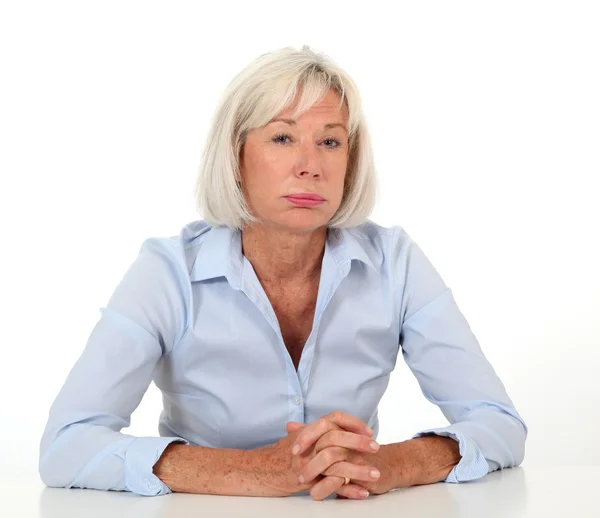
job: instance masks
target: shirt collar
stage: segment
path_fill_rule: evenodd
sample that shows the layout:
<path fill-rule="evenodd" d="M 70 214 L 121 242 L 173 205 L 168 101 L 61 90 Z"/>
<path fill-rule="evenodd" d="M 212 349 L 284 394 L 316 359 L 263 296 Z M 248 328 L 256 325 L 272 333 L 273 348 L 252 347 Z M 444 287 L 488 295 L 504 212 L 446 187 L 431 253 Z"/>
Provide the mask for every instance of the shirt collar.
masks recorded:
<path fill-rule="evenodd" d="M 226 226 L 213 226 L 206 233 L 197 254 L 190 273 L 190 278 L 192 282 L 205 280 L 219 277 L 226 276 L 231 269 L 231 262 L 238 262 L 241 266 L 241 236 L 239 232 Z"/>
<path fill-rule="evenodd" d="M 225 276 L 233 288 L 240 289 L 243 263 L 243 257 L 241 251 L 241 231 L 224 226 L 213 226 L 206 234 L 198 252 L 190 273 L 190 281 L 200 281 Z M 370 246 L 370 241 L 356 236 L 353 229 L 328 228 L 325 250 L 325 255 L 330 257 L 341 271 L 348 269 L 352 260 L 359 260 L 376 271 L 378 270 L 364 246 Z"/>

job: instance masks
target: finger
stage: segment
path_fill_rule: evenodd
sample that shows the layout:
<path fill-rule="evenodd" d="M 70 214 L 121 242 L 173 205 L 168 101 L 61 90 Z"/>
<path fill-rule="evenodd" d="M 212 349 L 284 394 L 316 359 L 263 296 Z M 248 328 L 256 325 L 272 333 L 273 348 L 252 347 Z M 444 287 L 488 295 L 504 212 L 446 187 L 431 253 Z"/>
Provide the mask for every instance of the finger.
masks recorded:
<path fill-rule="evenodd" d="M 355 464 L 345 461 L 341 461 L 334 464 L 322 472 L 323 475 L 328 476 L 332 476 L 347 477 L 354 480 L 370 482 L 376 482 L 380 477 L 380 473 L 378 469 L 372 466 Z"/>
<path fill-rule="evenodd" d="M 320 437 L 316 442 L 314 450 L 317 453 L 326 448 L 333 446 L 338 446 L 361 452 L 374 453 L 379 450 L 379 444 L 367 436 L 341 430 L 332 430 Z"/>
<path fill-rule="evenodd" d="M 291 421 L 286 424 L 286 431 L 289 435 L 289 433 L 293 433 L 298 430 L 306 426 L 301 423 Z"/>
<path fill-rule="evenodd" d="M 298 432 L 295 443 L 293 447 L 292 452 L 294 455 L 303 453 L 307 450 L 324 434 L 331 430 L 338 429 L 337 425 L 324 417 L 306 426 Z"/>
<path fill-rule="evenodd" d="M 326 498 L 333 493 L 337 492 L 344 483 L 344 479 L 340 477 L 325 477 L 312 487 L 310 491 L 310 494 L 313 499 L 318 501 Z"/>
<path fill-rule="evenodd" d="M 317 484 L 326 477 L 324 475 L 320 475 L 317 477 L 312 481 L 306 484 L 302 484 L 301 488 L 300 488 L 302 491 L 309 490 Z"/>
<path fill-rule="evenodd" d="M 326 470 L 332 465 L 338 462 L 347 460 L 349 450 L 337 447 L 331 447 L 320 452 L 316 455 L 300 470 L 299 479 L 301 483 L 310 483 L 313 479 Z"/>
<path fill-rule="evenodd" d="M 341 486 L 337 491 L 337 497 L 340 498 L 347 499 L 345 498 L 363 500 L 369 496 L 369 491 L 363 487 L 356 484 L 351 483 Z"/>
<path fill-rule="evenodd" d="M 353 432 L 366 435 L 370 437 L 372 432 L 363 421 L 356 417 L 339 411 L 335 411 L 306 426 L 299 433 L 294 446 L 293 453 L 296 454 L 301 453 L 311 446 L 326 432 L 335 428 L 330 425 L 334 425 L 347 431 Z"/>

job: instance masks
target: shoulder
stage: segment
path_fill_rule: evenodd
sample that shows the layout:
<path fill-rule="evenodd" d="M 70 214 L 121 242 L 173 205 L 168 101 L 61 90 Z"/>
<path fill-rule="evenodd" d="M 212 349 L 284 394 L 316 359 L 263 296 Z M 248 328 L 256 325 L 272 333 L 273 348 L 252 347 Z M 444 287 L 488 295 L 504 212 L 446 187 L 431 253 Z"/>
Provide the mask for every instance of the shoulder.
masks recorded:
<path fill-rule="evenodd" d="M 146 238 L 143 242 L 139 251 L 140 257 L 144 257 L 148 263 L 153 263 L 159 267 L 168 267 L 173 274 L 177 269 L 180 273 L 184 272 L 189 276 L 197 256 L 198 252 L 207 236 L 213 228 L 203 220 L 194 220 L 184 225 L 177 234 L 169 236 L 154 236 Z"/>
<path fill-rule="evenodd" d="M 380 225 L 369 219 L 357 226 L 341 229 L 344 235 L 345 241 L 351 246 L 362 249 L 374 265 L 378 265 L 379 268 L 385 268 L 391 263 L 396 263 L 402 254 L 406 255 L 406 252 L 412 242 L 410 237 L 401 225 L 388 226 Z"/>
<path fill-rule="evenodd" d="M 148 237 L 142 243 L 136 258 L 129 266 L 109 298 L 103 310 L 124 317 L 157 339 L 162 340 L 166 351 L 179 341 L 188 325 L 192 297 L 189 272 L 190 264 L 193 260 L 193 250 L 196 243 L 208 227 L 203 221 L 193 221 L 181 228 L 177 235 Z"/>
<path fill-rule="evenodd" d="M 402 310 L 403 314 L 411 315 L 432 300 L 445 292 L 448 288 L 440 273 L 423 249 L 401 225 L 383 226 L 368 220 L 361 225 L 344 230 L 348 246 L 360 247 L 361 253 L 367 255 L 371 263 L 388 279 L 392 282 L 401 301 Z"/>

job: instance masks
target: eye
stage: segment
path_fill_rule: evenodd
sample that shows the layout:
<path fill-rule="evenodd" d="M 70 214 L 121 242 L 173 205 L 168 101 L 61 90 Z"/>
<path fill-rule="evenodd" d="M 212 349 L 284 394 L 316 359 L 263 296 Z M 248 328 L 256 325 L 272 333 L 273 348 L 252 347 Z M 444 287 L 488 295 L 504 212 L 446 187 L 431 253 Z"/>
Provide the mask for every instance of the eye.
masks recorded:
<path fill-rule="evenodd" d="M 291 139 L 291 135 L 283 133 L 279 133 L 273 137 L 272 142 L 279 144 L 287 144 L 286 139 Z M 323 141 L 325 143 L 334 143 L 332 144 L 326 144 L 325 147 L 332 149 L 337 148 L 341 146 L 341 142 L 334 138 L 328 138 Z"/>
<path fill-rule="evenodd" d="M 287 134 L 281 133 L 273 137 L 272 141 L 279 144 L 286 144 L 285 139 L 291 137 Z"/>
<path fill-rule="evenodd" d="M 339 140 L 331 138 L 329 138 L 324 141 L 325 142 L 333 142 L 336 144 L 333 146 L 329 145 L 325 147 L 335 148 L 340 147 L 341 144 Z"/>

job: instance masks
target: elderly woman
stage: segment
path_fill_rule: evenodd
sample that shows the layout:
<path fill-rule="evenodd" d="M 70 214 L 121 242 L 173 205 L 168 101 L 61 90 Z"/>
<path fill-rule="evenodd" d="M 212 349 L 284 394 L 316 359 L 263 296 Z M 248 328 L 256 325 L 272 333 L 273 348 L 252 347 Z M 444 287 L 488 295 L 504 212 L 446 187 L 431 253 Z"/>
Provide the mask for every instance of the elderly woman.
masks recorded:
<path fill-rule="evenodd" d="M 375 174 L 368 132 L 355 82 L 335 63 L 305 46 L 300 50 L 286 48 L 260 56 L 232 80 L 217 110 L 199 169 L 197 201 L 204 218 L 185 225 L 177 237 L 145 239 L 137 256 L 109 299 L 82 352 L 52 406 L 40 446 L 39 471 L 46 486 L 130 491 L 144 496 L 177 492 L 254 496 L 285 496 L 308 491 L 316 501 L 331 496 L 360 499 L 396 488 L 439 482 L 465 482 L 522 462 L 527 429 L 440 275 L 412 238 L 399 226 L 384 228 L 368 219 L 375 202 Z M 451 425 L 422 431 L 406 441 L 378 445 L 378 408 L 401 349 L 427 400 L 439 406 Z M 122 433 L 152 380 L 162 393 L 164 406 L 159 421 L 159 437 L 136 437 Z"/>

